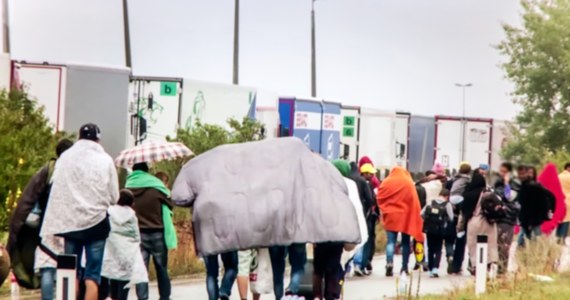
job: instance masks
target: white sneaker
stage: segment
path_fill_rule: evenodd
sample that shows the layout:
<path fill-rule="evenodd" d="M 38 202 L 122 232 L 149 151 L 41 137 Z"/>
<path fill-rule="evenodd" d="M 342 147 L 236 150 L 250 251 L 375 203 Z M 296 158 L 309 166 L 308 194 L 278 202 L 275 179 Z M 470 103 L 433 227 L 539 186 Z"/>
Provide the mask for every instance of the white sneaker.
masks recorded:
<path fill-rule="evenodd" d="M 362 270 L 362 268 L 360 266 L 356 265 L 354 265 L 354 274 L 358 277 L 362 277 L 366 275 L 366 270 Z"/>
<path fill-rule="evenodd" d="M 434 268 L 430 273 L 430 278 L 439 278 L 438 271 L 438 269 Z"/>

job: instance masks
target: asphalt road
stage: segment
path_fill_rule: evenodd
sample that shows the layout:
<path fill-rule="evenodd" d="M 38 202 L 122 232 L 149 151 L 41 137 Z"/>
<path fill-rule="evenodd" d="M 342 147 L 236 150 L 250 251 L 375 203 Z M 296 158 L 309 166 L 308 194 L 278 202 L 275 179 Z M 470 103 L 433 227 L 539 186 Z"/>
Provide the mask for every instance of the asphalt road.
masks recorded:
<path fill-rule="evenodd" d="M 345 285 L 345 292 L 344 299 L 351 300 L 372 300 L 389 298 L 397 296 L 397 277 L 390 278 L 384 277 L 384 270 L 386 263 L 385 256 L 379 256 L 374 259 L 374 274 L 367 277 L 356 277 L 348 279 Z M 441 277 L 437 279 L 430 278 L 426 272 L 421 275 L 420 295 L 431 294 L 441 294 L 448 290 L 462 286 L 474 280 L 471 276 L 448 276 L 444 271 L 447 267 L 447 263 L 442 261 L 440 275 Z M 173 300 L 191 299 L 208 300 L 205 284 L 205 280 L 194 280 L 190 281 L 173 283 L 172 296 Z M 158 299 L 158 291 L 156 285 L 151 285 L 151 299 Z M 417 288 L 417 277 L 420 273 L 416 272 L 413 275 L 413 294 L 415 295 Z M 230 299 L 239 299 L 239 295 L 237 291 L 237 285 L 235 285 Z M 395 265 L 397 270 L 401 265 L 401 256 L 395 256 Z M 263 295 L 260 299 L 275 299 L 273 295 Z M 136 299 L 134 291 L 131 291 L 129 299 Z"/>
<path fill-rule="evenodd" d="M 386 263 L 385 256 L 377 256 L 374 260 L 374 274 L 367 277 L 356 277 L 347 279 L 345 286 L 344 300 L 377 300 L 391 298 L 397 296 L 397 277 L 390 278 L 384 277 L 384 270 Z M 428 273 L 422 273 L 419 291 L 419 295 L 434 294 L 442 294 L 447 291 L 473 283 L 475 278 L 467 275 L 461 276 L 448 276 L 445 271 L 447 267 L 447 263 L 442 259 L 440 271 L 440 279 L 429 278 Z M 204 279 L 198 280 L 174 282 L 172 290 L 172 299 L 177 300 L 190 299 L 203 300 L 208 300 Z M 559 271 L 570 271 L 570 238 L 567 238 L 566 245 L 563 250 L 559 266 Z M 516 248 L 515 243 L 511 249 L 511 256 L 509 270 L 513 271 L 517 268 L 514 257 Z M 158 291 L 156 285 L 151 284 L 151 299 L 158 299 Z M 419 273 L 415 272 L 413 275 L 413 295 L 415 295 L 417 288 L 417 280 Z M 401 256 L 397 255 L 395 258 L 395 271 L 401 266 Z M 231 298 L 235 300 L 239 299 L 239 295 L 237 291 L 237 284 L 234 287 Z M 273 295 L 263 295 L 260 299 L 275 299 Z M 136 300 L 135 292 L 131 291 L 129 299 Z M 466 269 L 466 260 L 463 268 Z"/>

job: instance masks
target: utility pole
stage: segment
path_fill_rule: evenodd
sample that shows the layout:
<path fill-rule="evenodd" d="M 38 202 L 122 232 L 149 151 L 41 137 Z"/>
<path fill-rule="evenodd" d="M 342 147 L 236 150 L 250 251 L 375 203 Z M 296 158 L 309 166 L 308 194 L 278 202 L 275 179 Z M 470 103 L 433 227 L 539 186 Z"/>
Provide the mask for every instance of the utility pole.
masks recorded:
<path fill-rule="evenodd" d="M 461 151 L 462 155 L 461 156 L 461 160 L 464 161 L 466 160 L 466 131 L 467 127 L 466 114 L 466 90 L 468 87 L 472 87 L 473 85 L 472 83 L 468 83 L 464 84 L 456 83 L 455 85 L 460 88 L 462 88 L 462 121 L 461 119 L 462 127 L 462 140 Z"/>
<path fill-rule="evenodd" d="M 234 40 L 233 63 L 233 82 L 234 86 L 239 84 L 239 5 L 239 0 L 235 0 L 235 5 L 234 28 Z"/>
<path fill-rule="evenodd" d="M 125 57 L 126 65 L 128 68 L 132 68 L 131 48 L 130 35 L 129 21 L 128 6 L 128 0 L 123 0 L 123 15 L 124 29 Z"/>
<path fill-rule="evenodd" d="M 311 95 L 314 99 L 317 95 L 316 68 L 316 39 L 315 34 L 316 36 L 315 29 L 315 4 L 316 0 L 311 0 L 312 2 L 311 17 Z"/>
<path fill-rule="evenodd" d="M 3 23 L 3 52 L 6 53 L 10 53 L 10 41 L 9 20 L 9 9 L 8 0 L 2 0 L 2 7 L 3 13 L 2 11 Z"/>

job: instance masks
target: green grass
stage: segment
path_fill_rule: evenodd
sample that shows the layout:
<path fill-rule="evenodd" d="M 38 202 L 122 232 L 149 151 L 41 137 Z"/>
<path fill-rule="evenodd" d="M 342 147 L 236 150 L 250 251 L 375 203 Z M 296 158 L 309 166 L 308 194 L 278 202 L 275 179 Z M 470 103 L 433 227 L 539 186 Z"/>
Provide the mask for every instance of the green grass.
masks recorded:
<path fill-rule="evenodd" d="M 451 300 L 462 299 L 460 300 L 475 299 L 498 300 L 561 300 L 570 299 L 570 273 L 556 274 L 556 266 L 561 254 L 561 247 L 553 241 L 546 238 L 539 238 L 538 240 L 527 244 L 526 249 L 518 249 L 516 255 L 516 259 L 518 270 L 514 273 L 493 282 L 489 282 L 487 286 L 487 292 L 478 298 L 475 297 L 474 286 L 454 290 L 446 295 L 431 296 L 421 297 L 422 300 L 446 299 Z M 546 275 L 554 278 L 554 282 L 540 282 L 532 278 L 531 274 L 535 274 Z M 413 299 L 409 297 L 401 299 Z"/>
<path fill-rule="evenodd" d="M 570 274 L 566 273 L 554 276 L 555 281 L 551 283 L 538 282 L 529 277 L 519 280 L 504 280 L 500 281 L 495 285 L 490 285 L 486 293 L 478 298 L 475 297 L 474 288 L 470 287 L 453 291 L 446 295 L 438 295 L 421 297 L 421 300 L 438 300 L 442 299 L 451 300 L 466 300 L 470 299 L 493 300 L 563 300 L 570 299 Z"/>

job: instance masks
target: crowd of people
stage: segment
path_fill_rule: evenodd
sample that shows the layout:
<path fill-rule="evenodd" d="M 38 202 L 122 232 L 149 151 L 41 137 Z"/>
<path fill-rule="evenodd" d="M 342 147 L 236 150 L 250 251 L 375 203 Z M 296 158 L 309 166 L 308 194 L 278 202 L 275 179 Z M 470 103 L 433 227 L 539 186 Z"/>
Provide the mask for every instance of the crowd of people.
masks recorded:
<path fill-rule="evenodd" d="M 563 244 L 568 233 L 569 218 L 565 214 L 570 201 L 570 164 L 565 165 L 563 172 L 558 174 L 555 164 L 547 164 L 538 177 L 535 166 L 519 165 L 515 171 L 512 163 L 506 162 L 502 164 L 495 180 L 491 180 L 488 166 L 482 165 L 474 170 L 468 162 L 462 162 L 456 175 L 452 177 L 446 176 L 444 168 L 440 164 L 436 164 L 433 169 L 426 172 L 424 178 L 416 182 L 417 191 L 421 198 L 428 194 L 425 200 L 421 199 L 423 223 L 423 229 L 427 236 L 428 262 L 418 262 L 416 268 L 423 267 L 434 277 L 438 277 L 443 244 L 445 247 L 448 264 L 447 274 L 463 275 L 464 256 L 467 250 L 469 255 L 467 271 L 474 275 L 476 271 L 476 252 L 477 236 L 484 235 L 488 237 L 488 259 L 490 270 L 495 265 L 499 275 L 508 272 L 510 250 L 516 235 L 518 246 L 524 247 L 527 240 L 532 240 L 541 234 L 550 235 L 555 231 L 559 242 Z"/>
<path fill-rule="evenodd" d="M 411 253 L 422 254 L 427 245 L 427 256 L 416 255 L 414 269 L 424 268 L 433 277 L 437 279 L 444 248 L 448 274 L 463 274 L 464 256 L 468 253 L 468 271 L 475 275 L 475 248 L 477 235 L 487 235 L 489 244 L 488 263 L 498 266 L 499 274 L 507 272 L 510 248 L 518 232 L 517 244 L 522 247 L 537 236 L 554 232 L 562 244 L 568 234 L 570 219 L 565 213 L 570 195 L 570 163 L 559 175 L 554 164 L 547 165 L 539 176 L 534 167 L 522 165 L 515 171 L 511 163 L 502 163 L 496 181 L 490 181 L 489 166 L 482 165 L 475 169 L 467 162 L 462 162 L 456 175 L 449 177 L 441 164 L 437 163 L 416 182 L 404 167 L 395 167 L 381 182 L 370 158 L 364 157 L 358 163 L 339 160 L 331 162 L 345 180 L 358 217 L 363 239 L 360 245 L 336 241 L 312 244 L 275 245 L 265 249 L 252 249 L 205 256 L 207 294 L 210 300 L 229 299 L 236 279 L 240 298 L 247 299 L 251 271 L 258 266 L 258 253 L 266 253 L 271 266 L 271 289 L 253 290 L 253 299 L 260 299 L 264 293 L 273 293 L 276 299 L 305 296 L 311 299 L 340 299 L 346 275 L 352 270 L 356 276 L 368 276 L 373 272 L 372 261 L 375 252 L 377 223 L 381 222 L 387 236 L 385 276 L 395 276 L 394 256 L 400 246 L 403 259 L 397 274 L 409 273 Z M 19 283 L 29 287 L 41 287 L 42 299 L 53 299 L 57 254 L 72 254 L 78 258 L 78 299 L 127 299 L 130 288 L 134 286 L 138 300 L 149 300 L 148 267 L 152 257 L 157 277 L 160 300 L 170 299 L 172 289 L 168 272 L 168 252 L 177 247 L 176 233 L 172 220 L 172 207 L 187 205 L 170 200 L 169 177 L 164 173 L 151 174 L 147 163 L 134 164 L 123 189 L 119 189 L 117 170 L 112 159 L 100 144 L 101 132 L 95 124 L 86 124 L 80 128 L 78 142 L 63 140 L 57 146 L 57 158 L 47 164 L 32 178 L 24 191 L 12 218 L 8 250 L 25 271 L 18 274 Z M 25 256 L 30 243 L 36 246 L 31 268 Z M 284 286 L 286 258 L 292 268 L 288 287 Z M 225 272 L 219 282 L 220 260 Z M 312 263 L 312 274 L 306 274 L 308 262 Z M 312 250 L 312 260 L 308 258 L 307 248 Z M 40 274 L 41 281 L 35 282 L 35 274 Z M 307 284 L 311 287 L 308 292 L 303 286 Z"/>

